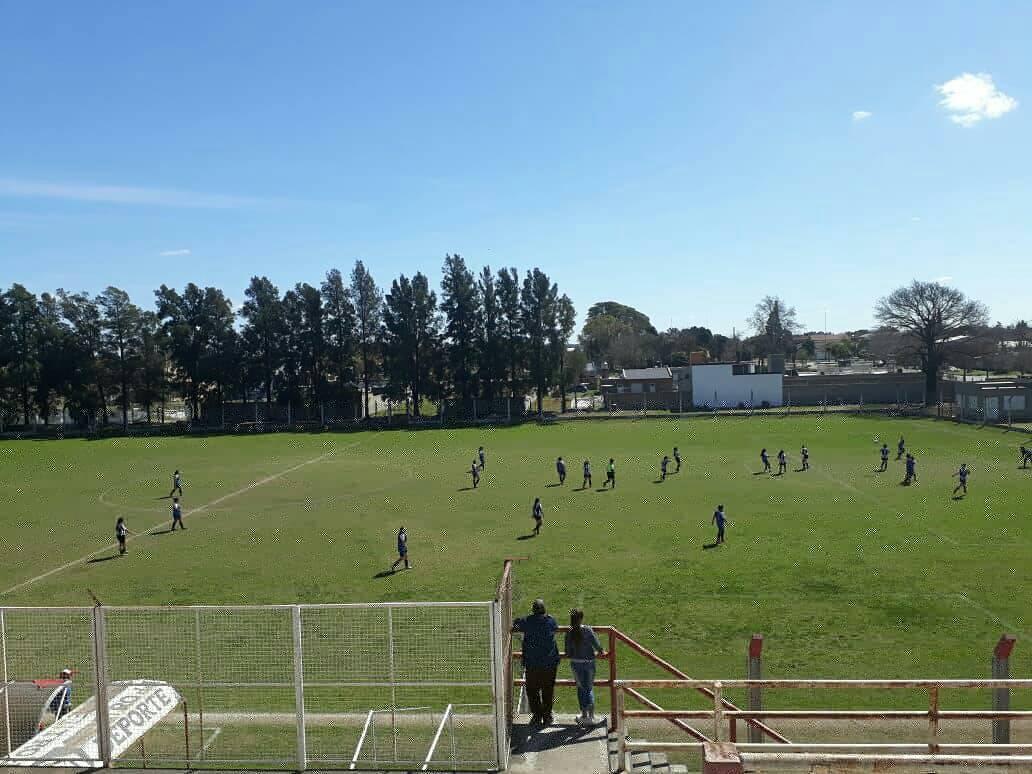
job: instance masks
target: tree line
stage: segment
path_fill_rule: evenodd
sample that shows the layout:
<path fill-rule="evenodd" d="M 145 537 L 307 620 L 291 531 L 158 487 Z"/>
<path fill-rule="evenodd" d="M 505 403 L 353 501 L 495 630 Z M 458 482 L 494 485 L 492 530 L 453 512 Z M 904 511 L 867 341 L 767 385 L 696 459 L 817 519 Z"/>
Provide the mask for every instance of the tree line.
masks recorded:
<path fill-rule="evenodd" d="M 133 406 L 141 407 L 150 423 L 155 409 L 171 395 L 180 396 L 197 417 L 205 404 L 249 400 L 314 407 L 327 402 L 360 403 L 368 417 L 371 392 L 380 391 L 390 400 L 407 403 L 418 417 L 423 400 L 519 398 L 535 392 L 540 413 L 544 396 L 555 387 L 562 393 L 580 372 L 570 362 L 567 346 L 576 324 L 573 303 L 541 269 L 528 270 L 522 278 L 515 268 L 471 270 L 459 254 L 445 256 L 439 296 L 423 273 L 399 276 L 382 290 L 362 261 L 356 261 L 349 277 L 332 268 L 319 284 L 299 283 L 282 293 L 265 275 L 252 277 L 237 310 L 221 289 L 189 283 L 180 289 L 160 285 L 150 310 L 133 302 L 125 291 L 110 286 L 98 295 L 60 290 L 36 295 L 17 282 L 0 295 L 0 416 L 6 424 L 31 423 L 36 415 L 46 423 L 59 409 L 84 426 L 107 422 L 110 409 L 118 407 L 126 425 Z"/>

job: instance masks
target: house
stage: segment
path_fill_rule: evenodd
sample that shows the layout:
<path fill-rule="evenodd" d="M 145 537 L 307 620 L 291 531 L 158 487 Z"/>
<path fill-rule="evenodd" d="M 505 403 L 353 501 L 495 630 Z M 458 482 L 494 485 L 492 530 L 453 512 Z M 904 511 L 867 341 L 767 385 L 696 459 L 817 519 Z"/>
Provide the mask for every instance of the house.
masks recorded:
<path fill-rule="evenodd" d="M 987 381 L 954 382 L 953 386 L 956 406 L 955 415 L 966 419 L 993 421 L 1026 420 L 1032 419 L 1032 380 L 985 380 Z"/>
<path fill-rule="evenodd" d="M 676 405 L 677 397 L 670 368 L 665 366 L 647 368 L 631 369 L 622 369 L 618 378 L 611 377 L 602 384 L 602 392 L 607 410 L 638 409 L 644 408 L 668 410 L 672 405 Z"/>
<path fill-rule="evenodd" d="M 721 408 L 779 406 L 783 404 L 783 360 L 778 363 L 770 363 L 775 372 L 758 372 L 754 363 L 716 363 L 690 366 L 691 405 L 696 408 Z"/>

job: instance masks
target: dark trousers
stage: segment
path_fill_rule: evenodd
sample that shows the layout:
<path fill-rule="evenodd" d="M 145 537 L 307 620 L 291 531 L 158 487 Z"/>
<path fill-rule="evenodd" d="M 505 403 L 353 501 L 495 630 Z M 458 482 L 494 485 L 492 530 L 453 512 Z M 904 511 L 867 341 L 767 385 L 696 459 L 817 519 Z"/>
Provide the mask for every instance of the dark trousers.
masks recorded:
<path fill-rule="evenodd" d="M 527 667 L 525 676 L 528 701 L 532 715 L 542 718 L 552 715 L 554 696 L 554 689 L 558 665 L 544 668 Z"/>

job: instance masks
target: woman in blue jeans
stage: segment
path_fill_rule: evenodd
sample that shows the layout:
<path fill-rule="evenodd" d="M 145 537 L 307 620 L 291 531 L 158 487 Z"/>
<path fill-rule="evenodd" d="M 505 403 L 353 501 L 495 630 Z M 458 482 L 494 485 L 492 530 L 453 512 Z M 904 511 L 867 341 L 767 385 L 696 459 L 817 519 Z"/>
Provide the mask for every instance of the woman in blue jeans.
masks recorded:
<path fill-rule="evenodd" d="M 579 725 L 593 725 L 595 721 L 594 714 L 594 699 L 593 686 L 596 668 L 596 654 L 600 656 L 604 655 L 604 651 L 597 637 L 591 628 L 583 623 L 584 614 L 582 610 L 574 608 L 570 614 L 570 629 L 565 638 L 565 653 L 571 664 L 577 687 L 577 692 L 581 713 L 577 720 Z"/>

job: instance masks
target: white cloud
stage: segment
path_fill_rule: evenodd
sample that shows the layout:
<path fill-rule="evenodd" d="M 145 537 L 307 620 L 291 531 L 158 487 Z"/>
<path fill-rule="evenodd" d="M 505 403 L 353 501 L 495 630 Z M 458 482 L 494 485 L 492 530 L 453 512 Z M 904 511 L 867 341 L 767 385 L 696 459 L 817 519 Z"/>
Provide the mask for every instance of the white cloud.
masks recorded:
<path fill-rule="evenodd" d="M 872 113 L 864 110 L 852 111 L 852 120 L 855 122 L 863 121 L 870 118 L 872 115 Z"/>
<path fill-rule="evenodd" d="M 183 248 L 181 249 L 176 249 L 166 250 L 159 253 L 160 257 L 164 257 L 184 256 L 192 254 L 190 249 Z"/>
<path fill-rule="evenodd" d="M 1018 101 L 999 90 L 994 83 L 992 76 L 986 73 L 964 73 L 944 83 L 935 86 L 936 91 L 943 96 L 939 104 L 950 113 L 950 117 L 953 122 L 964 127 L 969 127 L 985 119 L 996 119 L 1013 110 L 1018 106 Z"/>
<path fill-rule="evenodd" d="M 936 278 L 932 281 L 936 284 L 944 285 L 952 281 L 953 277 L 949 275 Z"/>
<path fill-rule="evenodd" d="M 62 199 L 87 202 L 213 209 L 230 209 L 269 203 L 270 200 L 221 194 L 203 193 L 171 189 L 39 181 L 5 178 L 0 178 L 0 196 Z"/>

